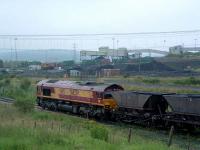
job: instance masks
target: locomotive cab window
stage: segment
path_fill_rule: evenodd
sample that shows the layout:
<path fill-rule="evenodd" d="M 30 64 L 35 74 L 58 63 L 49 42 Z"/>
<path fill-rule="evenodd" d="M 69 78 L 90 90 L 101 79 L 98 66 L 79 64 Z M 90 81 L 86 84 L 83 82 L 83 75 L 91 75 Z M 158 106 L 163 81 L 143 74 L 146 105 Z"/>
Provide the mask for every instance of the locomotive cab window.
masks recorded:
<path fill-rule="evenodd" d="M 112 95 L 110 94 L 104 94 L 104 99 L 112 99 Z"/>
<path fill-rule="evenodd" d="M 43 89 L 43 95 L 46 96 L 51 96 L 51 90 L 49 89 Z"/>

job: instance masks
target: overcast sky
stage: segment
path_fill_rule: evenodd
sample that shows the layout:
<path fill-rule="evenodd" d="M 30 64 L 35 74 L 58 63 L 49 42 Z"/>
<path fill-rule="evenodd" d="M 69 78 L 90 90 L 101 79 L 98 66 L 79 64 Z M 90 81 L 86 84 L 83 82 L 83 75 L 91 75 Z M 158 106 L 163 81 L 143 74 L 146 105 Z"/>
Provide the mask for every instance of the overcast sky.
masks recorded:
<path fill-rule="evenodd" d="M 66 34 L 89 33 L 111 33 L 115 32 L 119 33 L 126 32 L 140 32 L 163 31 L 186 30 L 200 29 L 200 14 L 199 12 L 200 0 L 0 0 L 0 34 Z"/>

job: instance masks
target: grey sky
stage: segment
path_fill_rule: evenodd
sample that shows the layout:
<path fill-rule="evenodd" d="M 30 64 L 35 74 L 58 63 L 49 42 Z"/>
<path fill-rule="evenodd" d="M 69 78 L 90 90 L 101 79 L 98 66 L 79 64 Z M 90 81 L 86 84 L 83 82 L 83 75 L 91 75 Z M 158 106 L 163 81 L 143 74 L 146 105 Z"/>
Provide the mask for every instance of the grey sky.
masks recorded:
<path fill-rule="evenodd" d="M 91 33 L 134 32 L 164 31 L 185 30 L 200 29 L 200 14 L 199 12 L 200 0 L 0 0 L 0 34 L 62 34 L 85 33 Z"/>

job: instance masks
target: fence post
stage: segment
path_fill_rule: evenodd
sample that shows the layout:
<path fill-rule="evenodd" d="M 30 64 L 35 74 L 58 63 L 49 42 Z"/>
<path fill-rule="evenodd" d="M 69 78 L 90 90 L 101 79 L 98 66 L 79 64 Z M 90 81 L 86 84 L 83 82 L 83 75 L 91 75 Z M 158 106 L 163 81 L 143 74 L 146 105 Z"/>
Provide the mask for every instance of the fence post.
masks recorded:
<path fill-rule="evenodd" d="M 24 120 L 22 120 L 22 125 L 24 125 Z"/>
<path fill-rule="evenodd" d="M 53 129 L 53 120 L 51 124 L 51 129 Z"/>
<path fill-rule="evenodd" d="M 36 120 L 34 123 L 34 128 L 36 128 L 37 124 L 36 125 Z"/>
<path fill-rule="evenodd" d="M 71 130 L 71 125 L 69 125 L 69 133 Z"/>
<path fill-rule="evenodd" d="M 61 125 L 57 126 L 59 127 L 59 132 L 61 132 Z"/>
<path fill-rule="evenodd" d="M 187 136 L 188 143 L 187 150 L 190 150 L 190 141 L 189 132 Z"/>
<path fill-rule="evenodd" d="M 128 138 L 128 142 L 129 144 L 131 140 L 132 130 L 133 129 L 129 128 Z"/>
<path fill-rule="evenodd" d="M 172 125 L 170 129 L 168 143 L 168 147 L 170 147 L 171 146 L 173 134 L 174 130 L 174 126 Z"/>

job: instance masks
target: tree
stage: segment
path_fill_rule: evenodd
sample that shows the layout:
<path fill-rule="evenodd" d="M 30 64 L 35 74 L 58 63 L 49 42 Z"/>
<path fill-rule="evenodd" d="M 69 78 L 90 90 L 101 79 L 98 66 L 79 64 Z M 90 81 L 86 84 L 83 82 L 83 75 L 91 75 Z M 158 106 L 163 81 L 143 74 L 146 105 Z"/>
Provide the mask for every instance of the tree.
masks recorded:
<path fill-rule="evenodd" d="M 3 60 L 0 60 L 0 68 L 3 68 L 4 67 L 3 62 Z"/>

